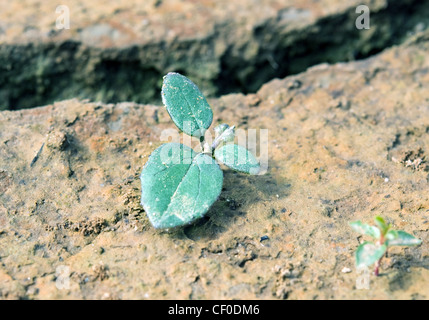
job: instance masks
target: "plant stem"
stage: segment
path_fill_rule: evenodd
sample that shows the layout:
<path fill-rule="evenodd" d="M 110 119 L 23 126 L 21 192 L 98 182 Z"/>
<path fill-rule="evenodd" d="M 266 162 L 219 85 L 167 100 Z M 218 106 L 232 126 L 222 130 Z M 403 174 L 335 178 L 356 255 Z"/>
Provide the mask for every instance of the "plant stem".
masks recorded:
<path fill-rule="evenodd" d="M 377 278 L 379 275 L 379 270 L 381 259 L 381 257 L 375 264 L 374 274 Z"/>
<path fill-rule="evenodd" d="M 379 270 L 381 262 L 382 256 L 375 264 L 374 274 L 377 278 L 379 275 Z M 385 241 L 384 236 L 384 235 L 380 229 L 381 235 L 379 241 L 376 243 L 379 245 L 383 245 L 384 241 Z M 383 255 L 384 257 L 384 254 Z"/>
<path fill-rule="evenodd" d="M 227 129 L 220 135 L 215 139 L 211 146 L 212 150 L 215 150 L 222 141 L 224 137 L 231 134 L 231 132 L 234 133 L 235 128 L 235 124 L 234 126 L 230 127 Z"/>
<path fill-rule="evenodd" d="M 204 151 L 204 143 L 205 139 L 204 136 L 201 136 L 199 140 L 200 140 L 200 144 L 202 151 L 203 153 Z"/>

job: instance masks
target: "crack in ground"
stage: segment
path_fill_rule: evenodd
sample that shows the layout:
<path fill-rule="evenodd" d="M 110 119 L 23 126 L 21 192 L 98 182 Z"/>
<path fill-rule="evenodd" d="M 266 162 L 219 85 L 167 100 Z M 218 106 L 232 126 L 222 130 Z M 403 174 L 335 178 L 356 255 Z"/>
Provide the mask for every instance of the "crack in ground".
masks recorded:
<path fill-rule="evenodd" d="M 286 31 L 282 18 L 291 8 L 280 10 L 276 16 L 261 22 L 242 35 L 238 26 L 231 22 L 215 25 L 213 33 L 202 38 L 186 39 L 186 45 L 177 46 L 173 43 L 163 42 L 158 45 L 134 45 L 130 47 L 102 49 L 86 46 L 79 41 L 70 39 L 57 43 L 6 44 L 0 46 L 0 98 L 2 102 L 0 109 L 19 109 L 49 104 L 55 101 L 73 98 L 100 100 L 106 102 L 133 101 L 139 103 L 160 103 L 159 86 L 162 76 L 172 69 L 191 77 L 194 82 L 199 84 L 205 93 L 214 96 L 235 92 L 249 93 L 255 92 L 265 83 L 274 78 L 281 78 L 304 71 L 309 67 L 322 62 L 332 63 L 367 58 L 393 45 L 401 43 L 421 25 L 429 25 L 429 0 L 398 1 L 389 1 L 383 8 L 371 10 L 371 30 L 358 30 L 355 26 L 356 13 L 351 9 L 322 18 L 307 26 Z M 205 55 L 189 48 L 214 47 L 220 44 L 225 45 L 225 50 L 218 54 Z M 247 58 L 245 53 L 252 48 L 255 52 Z M 195 71 L 195 65 L 199 65 L 198 72 Z M 65 57 L 58 62 L 58 57 Z"/>

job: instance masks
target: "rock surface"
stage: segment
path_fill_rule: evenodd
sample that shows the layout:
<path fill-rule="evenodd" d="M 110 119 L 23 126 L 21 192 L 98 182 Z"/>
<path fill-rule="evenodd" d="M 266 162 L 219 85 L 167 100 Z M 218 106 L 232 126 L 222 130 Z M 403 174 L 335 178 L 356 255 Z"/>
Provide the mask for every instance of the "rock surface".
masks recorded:
<path fill-rule="evenodd" d="M 159 102 L 158 87 L 164 74 L 170 71 L 177 71 L 194 79 L 206 94 L 214 96 L 232 92 L 254 92 L 268 80 L 303 71 L 316 63 L 346 61 L 368 56 L 402 40 L 408 34 L 429 25 L 429 0 L 362 1 L 318 0 L 266 0 L 262 1 L 234 0 L 215 0 L 193 1 L 167 0 L 93 1 L 67 0 L 70 17 L 70 29 L 58 29 L 56 22 L 62 26 L 65 12 L 50 1 L 36 0 L 15 0 L 0 2 L 0 110 L 34 107 L 65 99 L 77 98 L 108 102 L 133 101 L 143 103 Z M 370 9 L 371 30 L 358 30 L 355 25 L 357 5 L 367 4 Z"/>
<path fill-rule="evenodd" d="M 130 103 L 107 104 L 70 100 L 39 108 L 0 112 L 0 295 L 1 299 L 26 298 L 36 299 L 67 298 L 103 299 L 211 299 L 215 298 L 258 299 L 334 299 L 429 298 L 429 112 L 429 34 L 421 34 L 400 47 L 394 47 L 375 57 L 357 62 L 318 65 L 299 75 L 269 82 L 254 95 L 233 94 L 210 100 L 214 111 L 215 123 L 222 121 L 243 129 L 269 129 L 269 169 L 265 175 L 253 177 L 224 170 L 224 186 L 221 196 L 205 217 L 193 225 L 168 231 L 154 230 L 140 205 L 140 172 L 150 153 L 166 139 L 165 130 L 175 128 L 163 107 Z M 373 215 L 382 215 L 396 227 L 411 233 L 424 241 L 420 247 L 392 249 L 382 263 L 382 277 L 370 279 L 370 290 L 356 289 L 357 274 L 353 254 L 362 238 L 352 232 L 347 222 L 360 219 L 371 223 Z"/>

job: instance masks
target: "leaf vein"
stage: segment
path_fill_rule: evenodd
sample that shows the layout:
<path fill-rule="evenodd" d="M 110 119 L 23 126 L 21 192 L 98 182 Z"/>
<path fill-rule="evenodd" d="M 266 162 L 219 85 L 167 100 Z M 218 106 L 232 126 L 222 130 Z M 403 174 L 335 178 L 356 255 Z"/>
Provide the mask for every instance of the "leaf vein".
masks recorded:
<path fill-rule="evenodd" d="M 203 130 L 202 120 L 201 123 L 198 121 L 198 117 L 196 116 L 192 107 L 190 103 L 185 94 L 181 91 L 180 92 L 186 101 L 193 116 L 197 125 L 197 127 L 198 125 L 200 132 L 202 128 Z"/>
<path fill-rule="evenodd" d="M 171 205 L 175 196 L 176 196 L 178 189 L 179 191 L 180 186 L 184 180 L 194 163 L 195 157 L 194 157 L 192 162 L 189 166 L 187 170 L 183 176 L 181 180 L 177 186 L 173 194 L 170 199 L 170 201 L 168 205 L 166 210 L 164 211 L 165 213 L 168 212 Z M 184 218 L 176 214 L 176 216 L 182 220 Z M 167 217 L 168 219 L 168 216 Z"/>

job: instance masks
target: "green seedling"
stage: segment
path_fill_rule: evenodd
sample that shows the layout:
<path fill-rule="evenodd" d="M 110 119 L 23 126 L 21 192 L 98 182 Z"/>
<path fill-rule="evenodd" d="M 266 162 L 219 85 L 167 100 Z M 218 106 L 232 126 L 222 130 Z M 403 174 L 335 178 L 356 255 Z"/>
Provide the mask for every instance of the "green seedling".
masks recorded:
<path fill-rule="evenodd" d="M 211 126 L 213 119 L 212 109 L 196 85 L 189 79 L 177 73 L 169 73 L 164 77 L 161 94 L 163 103 L 176 126 L 186 134 L 199 139 L 201 146 L 201 152 L 196 152 L 191 148 L 179 143 L 165 143 L 152 152 L 140 175 L 142 189 L 141 202 L 154 228 L 170 228 L 187 224 L 203 216 L 220 195 L 223 183 L 223 174 L 217 162 L 222 163 L 232 169 L 250 174 L 257 174 L 260 169 L 260 165 L 254 156 L 245 148 L 235 144 L 224 144 L 234 140 L 235 132 L 235 127 L 223 123 L 215 128 L 216 138 L 210 146 L 203 137 L 207 129 Z"/>
<path fill-rule="evenodd" d="M 367 241 L 359 245 L 355 253 L 356 263 L 356 267 L 364 266 L 368 267 L 375 264 L 374 273 L 377 277 L 379 274 L 380 263 L 382 258 L 386 253 L 389 247 L 394 246 L 412 246 L 422 244 L 421 240 L 404 231 L 391 229 L 391 225 L 386 223 L 382 217 L 376 216 L 374 219 L 376 226 L 371 226 L 360 221 L 351 222 L 350 225 L 354 230 L 364 235 L 368 235 L 374 239 L 374 242 Z"/>

